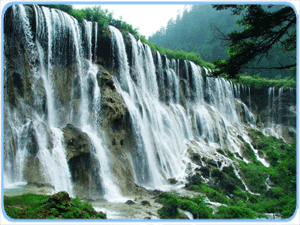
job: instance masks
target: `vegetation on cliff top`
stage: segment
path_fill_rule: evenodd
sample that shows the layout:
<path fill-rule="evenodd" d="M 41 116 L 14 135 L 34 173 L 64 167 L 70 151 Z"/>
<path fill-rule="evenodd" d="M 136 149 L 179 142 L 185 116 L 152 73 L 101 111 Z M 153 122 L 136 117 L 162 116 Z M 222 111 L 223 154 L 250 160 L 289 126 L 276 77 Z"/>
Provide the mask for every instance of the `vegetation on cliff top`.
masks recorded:
<path fill-rule="evenodd" d="M 163 27 L 153 35 L 149 37 L 149 41 L 168 48 L 195 52 L 201 55 L 204 60 L 213 62 L 217 66 L 216 73 L 225 73 L 233 77 L 239 73 L 247 73 L 253 75 L 261 73 L 263 77 L 276 78 L 280 73 L 282 77 L 295 76 L 296 72 L 295 68 L 296 51 L 295 53 L 296 41 L 296 31 L 295 27 L 296 15 L 291 6 L 282 4 L 278 5 L 255 4 L 249 5 L 241 5 L 241 4 L 229 5 L 195 4 L 185 8 L 182 13 L 178 13 L 176 19 L 171 18 L 168 22 L 166 27 Z"/>
<path fill-rule="evenodd" d="M 213 69 L 214 65 L 201 59 L 201 57 L 198 53 L 192 52 L 187 52 L 175 50 L 167 49 L 159 45 L 149 42 L 143 35 L 139 34 L 138 29 L 131 27 L 133 26 L 120 19 L 114 19 L 112 13 L 107 10 L 101 9 L 101 6 L 97 6 L 90 8 L 89 7 L 82 9 L 74 9 L 72 5 L 58 5 L 55 4 L 51 5 L 40 5 L 45 6 L 52 8 L 56 8 L 61 10 L 75 17 L 78 21 L 82 21 L 84 19 L 88 21 L 96 22 L 100 25 L 102 30 L 104 33 L 109 25 L 111 25 L 127 33 L 131 33 L 134 37 L 142 41 L 143 43 L 148 44 L 152 51 L 158 51 L 161 55 L 165 55 L 169 58 L 188 60 L 193 62 L 201 66 Z"/>
<path fill-rule="evenodd" d="M 60 192 L 56 194 L 51 196 L 50 195 L 24 194 L 19 196 L 9 197 L 4 195 L 4 207 L 5 211 L 10 218 L 15 219 L 106 219 L 106 214 L 99 212 L 99 213 L 95 211 L 90 203 L 82 203 L 79 198 L 70 198 L 67 192 Z"/>
<path fill-rule="evenodd" d="M 253 76 L 250 76 L 246 74 L 242 75 L 238 75 L 237 78 L 230 78 L 226 75 L 223 74 L 222 76 L 227 79 L 232 81 L 232 82 L 241 84 L 246 86 L 258 88 L 269 87 L 275 87 L 279 88 L 282 87 L 287 88 L 291 87 L 292 88 L 296 88 L 297 83 L 295 79 L 287 77 L 283 79 L 281 77 L 275 78 L 271 78 L 261 77 L 260 73 Z"/>
<path fill-rule="evenodd" d="M 45 6 L 59 9 L 73 16 L 78 20 L 81 21 L 84 19 L 91 21 L 98 22 L 102 30 L 105 31 L 109 25 L 115 26 L 117 28 L 133 35 L 138 39 L 140 39 L 143 43 L 148 44 L 152 51 L 158 51 L 161 55 L 165 55 L 169 58 L 188 60 L 193 62 L 201 66 L 215 70 L 216 66 L 212 63 L 203 60 L 200 55 L 197 51 L 193 52 L 186 52 L 181 50 L 173 49 L 173 50 L 162 47 L 162 45 L 156 44 L 147 40 L 144 36 L 139 34 L 137 29 L 133 28 L 132 25 L 128 24 L 120 19 L 114 19 L 112 13 L 107 10 L 101 9 L 101 6 L 97 6 L 92 8 L 74 9 L 72 5 L 60 5 L 55 4 L 51 5 L 43 5 Z M 229 78 L 233 76 L 224 73 L 220 75 L 227 79 L 229 79 L 235 83 L 239 83 L 244 85 L 258 88 L 265 87 L 275 86 L 276 87 L 296 87 L 296 80 L 293 78 L 274 78 L 270 79 L 263 77 L 259 75 L 251 76 L 247 76 L 247 74 L 237 75 L 233 78 Z M 191 12 L 184 11 L 186 16 L 194 10 L 194 13 L 198 12 L 198 8 L 209 7 L 207 6 L 201 5 L 203 6 L 193 6 Z M 184 20 L 183 16 L 182 18 L 176 18 L 178 19 L 177 23 L 182 20 Z M 169 27 L 175 27 L 174 21 L 168 22 L 174 25 Z M 291 72 L 295 75 L 295 70 Z M 181 43 L 186 43 L 185 40 Z M 211 31 L 207 31 L 208 33 Z M 151 40 L 154 38 L 150 38 Z"/>

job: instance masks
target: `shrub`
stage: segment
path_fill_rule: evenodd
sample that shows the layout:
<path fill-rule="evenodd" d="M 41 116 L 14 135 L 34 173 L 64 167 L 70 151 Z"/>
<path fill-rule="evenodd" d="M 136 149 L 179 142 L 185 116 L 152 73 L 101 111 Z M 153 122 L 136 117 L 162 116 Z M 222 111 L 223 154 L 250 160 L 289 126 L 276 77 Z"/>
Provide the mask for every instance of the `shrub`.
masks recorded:
<path fill-rule="evenodd" d="M 268 87 L 283 87 L 287 88 L 289 87 L 296 88 L 296 80 L 292 78 L 276 79 L 272 78 L 260 77 L 260 75 L 258 74 L 254 76 L 240 75 L 239 75 L 237 79 L 231 79 L 231 81 L 235 83 L 239 83 L 244 85 L 257 88 Z M 225 74 L 221 76 L 227 77 Z"/>
<path fill-rule="evenodd" d="M 244 179 L 250 190 L 257 193 L 261 193 L 265 191 L 267 188 L 265 181 L 268 175 L 267 174 L 264 166 L 259 166 L 252 163 L 250 163 L 248 164 L 242 161 L 240 161 L 241 170 L 243 174 Z"/>
<path fill-rule="evenodd" d="M 174 219 L 179 217 L 178 208 L 178 204 L 179 204 L 178 200 L 178 196 L 169 194 L 170 193 L 165 193 L 160 196 L 161 197 L 159 202 L 164 204 L 162 208 L 158 210 L 158 213 L 162 219 Z"/>
<path fill-rule="evenodd" d="M 225 207 L 227 206 L 221 206 L 220 205 L 219 210 L 215 217 L 221 219 L 254 219 L 258 216 L 257 215 L 255 212 L 248 208 L 246 206 L 243 202 L 239 201 L 235 206 Z"/>
<path fill-rule="evenodd" d="M 71 219 L 75 218 L 82 219 L 80 218 L 102 219 L 106 219 L 106 214 L 102 213 L 98 213 L 95 211 L 90 203 L 83 203 L 77 198 L 71 200 L 66 192 L 59 192 L 58 194 L 52 196 L 44 195 L 26 194 L 19 196 L 9 197 L 5 196 L 4 200 L 4 204 L 5 210 L 8 216 L 15 219 L 53 219 L 57 218 L 62 219 Z M 61 193 L 65 193 L 66 195 L 59 194 Z M 61 196 L 68 196 L 65 198 Z"/>

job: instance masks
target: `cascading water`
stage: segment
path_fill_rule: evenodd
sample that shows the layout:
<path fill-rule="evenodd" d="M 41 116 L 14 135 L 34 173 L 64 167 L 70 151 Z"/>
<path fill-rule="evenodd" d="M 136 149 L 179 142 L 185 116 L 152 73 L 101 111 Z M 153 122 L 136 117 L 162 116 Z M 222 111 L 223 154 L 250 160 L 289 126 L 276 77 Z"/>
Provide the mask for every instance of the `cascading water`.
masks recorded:
<path fill-rule="evenodd" d="M 98 115 L 101 108 L 101 104 L 100 99 L 101 99 L 99 86 L 96 75 L 97 77 L 98 67 L 92 64 L 92 26 L 91 22 L 86 22 L 85 20 L 84 24 L 86 25 L 86 40 L 88 40 L 87 54 L 88 56 L 87 69 L 85 70 L 87 74 L 80 73 L 81 85 L 81 99 L 80 103 L 81 115 L 80 124 L 82 131 L 88 134 L 92 145 L 95 149 L 97 157 L 100 163 L 100 175 L 102 179 L 102 183 L 104 191 L 104 198 L 110 201 L 114 201 L 121 198 L 120 190 L 113 181 L 112 174 L 109 161 L 108 152 L 102 139 L 100 138 L 99 133 L 101 130 L 101 125 L 98 119 L 100 115 Z"/>
<path fill-rule="evenodd" d="M 137 156 L 133 158 L 133 163 L 135 167 L 135 171 L 139 171 L 136 175 L 137 182 L 141 184 L 156 187 L 161 185 L 163 179 L 161 174 L 158 170 L 157 161 L 155 155 L 155 150 L 153 144 L 151 144 L 151 139 L 152 133 L 150 127 L 149 121 L 151 114 L 148 110 L 152 108 L 147 105 L 148 104 L 154 105 L 158 100 L 154 97 L 158 97 L 158 95 L 151 96 L 148 90 L 155 90 L 153 83 L 147 82 L 147 77 L 146 73 L 140 65 L 142 64 L 138 61 L 134 62 L 137 66 L 137 78 L 140 82 L 141 88 L 138 88 L 133 82 L 130 76 L 128 62 L 124 43 L 122 35 L 119 30 L 113 27 L 110 27 L 110 31 L 112 32 L 113 50 L 119 64 L 119 69 L 116 82 L 117 88 L 121 94 L 131 114 L 131 117 L 135 134 L 135 139 L 137 147 Z M 138 45 L 135 41 L 133 49 L 141 48 L 139 50 L 145 52 L 143 44 Z M 142 60 L 144 58 L 138 56 L 137 50 L 134 55 L 136 60 Z"/>
<path fill-rule="evenodd" d="M 16 153 L 15 163 L 20 166 L 15 168 L 13 173 L 10 165 L 6 165 L 7 182 L 18 182 L 24 180 L 23 173 L 23 168 L 29 155 L 28 151 L 34 151 L 28 148 L 29 143 L 26 139 L 30 132 L 34 132 L 37 145 L 36 156 L 40 163 L 41 171 L 43 171 L 44 182 L 52 184 L 57 191 L 63 190 L 68 191 L 70 195 L 73 195 L 73 190 L 70 171 L 68 166 L 63 132 L 61 129 L 67 123 L 79 124 L 82 130 L 87 133 L 100 163 L 100 175 L 103 181 L 104 197 L 108 199 L 120 197 L 118 188 L 111 188 L 115 185 L 112 179 L 107 152 L 105 149 L 105 144 L 101 139 L 98 134 L 100 130 L 99 115 L 101 106 L 100 97 L 100 91 L 96 75 L 99 68 L 92 63 L 92 57 L 96 50 L 92 50 L 92 23 L 84 21 L 82 29 L 76 20 L 60 10 L 52 9 L 45 7 L 33 6 L 37 20 L 36 21 L 35 42 L 33 42 L 33 37 L 24 5 L 17 5 L 12 7 L 16 20 L 22 21 L 20 28 L 15 31 L 20 35 L 24 34 L 25 38 L 23 40 L 26 52 L 30 57 L 37 56 L 39 63 L 32 68 L 33 80 L 33 100 L 35 108 L 32 115 L 24 115 L 28 122 L 24 124 L 21 118 L 9 119 L 10 125 L 16 135 L 16 142 L 19 143 L 16 147 Z M 63 110 L 58 108 L 60 102 L 56 101 L 60 93 L 56 92 L 61 84 L 57 80 L 63 79 L 63 74 L 57 74 L 57 63 L 68 64 L 68 57 L 62 52 L 64 48 L 62 45 L 67 45 L 75 51 L 69 53 L 73 56 L 74 74 L 73 89 L 70 101 L 67 105 L 71 106 L 71 110 Z M 86 40 L 87 46 L 83 48 L 82 38 Z M 94 31 L 97 35 L 97 28 L 95 25 Z M 93 46 L 97 46 L 96 38 Z M 23 108 L 31 107 L 24 104 Z M 67 42 L 67 35 L 71 42 Z M 85 31 L 84 36 L 81 30 Z M 13 115 L 19 115 L 14 112 Z"/>
<path fill-rule="evenodd" d="M 114 57 L 118 60 L 118 64 L 122 66 L 122 71 L 119 70 L 116 81 L 118 91 L 122 96 L 129 110 L 133 126 L 134 136 L 136 143 L 136 153 L 132 157 L 136 182 L 141 185 L 152 188 L 163 188 L 166 178 L 184 179 L 189 161 L 186 154 L 190 141 L 200 138 L 207 139 L 212 146 L 221 146 L 231 144 L 232 134 L 226 127 L 235 125 L 240 123 L 236 113 L 233 84 L 222 79 L 207 78 L 208 92 L 208 101 L 209 105 L 205 102 L 203 89 L 204 83 L 200 67 L 190 62 L 191 70 L 191 86 L 186 88 L 193 91 L 193 97 L 188 103 L 188 111 L 179 104 L 180 94 L 178 61 L 166 59 L 165 68 L 165 79 L 161 79 L 162 73 L 162 65 L 160 55 L 158 53 L 158 68 L 154 68 L 153 60 L 147 45 L 146 47 L 130 35 L 129 36 L 132 46 L 132 63 L 135 73 L 132 80 L 131 76 L 123 38 L 120 32 L 113 27 L 109 27 L 113 37 L 113 47 Z M 166 97 L 158 98 L 157 93 L 166 93 Z M 166 82 L 164 87 L 159 86 L 159 90 L 157 90 L 157 83 L 161 83 Z M 239 149 L 239 145 L 232 143 L 235 149 Z M 205 144 L 197 143 L 205 150 Z M 193 126 L 197 126 L 195 134 Z M 146 68 L 142 65 L 149 65 Z"/>
<path fill-rule="evenodd" d="M 277 137 L 280 138 L 282 137 L 282 131 L 283 127 L 282 122 L 283 115 L 282 111 L 283 107 L 283 87 L 277 89 L 274 87 L 269 87 L 268 92 L 268 120 L 265 127 L 264 132 L 267 135 L 272 135 Z M 289 99 L 292 99 L 293 94 L 291 94 Z"/>
<path fill-rule="evenodd" d="M 62 11 L 45 7 L 33 6 L 35 20 L 30 19 L 25 6 L 15 4 L 12 9 L 16 23 L 12 28 L 15 36 L 20 37 L 21 47 L 25 49 L 24 57 L 29 63 L 28 69 L 19 74 L 15 73 L 14 78 L 4 77 L 4 81 L 16 89 L 16 101 L 8 94 L 15 94 L 8 87 L 5 102 L 5 159 L 4 172 L 5 185 L 32 179 L 29 172 L 31 160 L 36 163 L 38 177 L 44 182 L 52 184 L 56 190 L 66 190 L 73 196 L 77 190 L 75 186 L 77 173 L 85 164 L 76 154 L 82 153 L 89 163 L 96 163 L 91 165 L 91 178 L 100 177 L 94 188 L 101 189 L 102 196 L 109 201 L 121 199 L 124 188 L 118 178 L 118 170 L 111 165 L 123 167 L 131 172 L 134 182 L 147 188 L 169 190 L 168 179 L 173 178 L 181 182 L 198 167 L 191 159 L 191 154 L 198 153 L 204 158 L 212 159 L 216 162 L 221 162 L 216 166 L 221 169 L 232 165 L 236 175 L 240 178 L 238 169 L 230 158 L 218 153 L 216 149 L 227 150 L 241 156 L 244 143 L 248 143 L 260 162 L 267 166 L 267 162 L 258 156 L 258 151 L 254 149 L 248 136 L 245 127 L 255 128 L 255 118 L 250 109 L 255 99 L 251 98 L 250 88 L 239 84 L 234 84 L 222 78 L 208 77 L 212 70 L 198 66 L 193 62 L 165 58 L 158 52 L 152 53 L 150 47 L 131 35 L 125 36 L 117 29 L 110 25 L 111 59 L 99 58 L 103 42 L 99 37 L 103 33 L 96 23 L 84 21 L 80 22 Z M 123 129 L 130 132 L 129 140 L 122 140 L 117 143 L 113 136 L 111 145 L 106 137 L 109 133 L 102 123 L 103 119 L 102 110 L 117 110 L 113 106 L 115 93 L 119 96 L 128 113 L 129 126 Z M 284 120 L 282 108 L 284 94 L 283 89 L 270 88 L 268 94 L 268 122 L 265 126 L 266 130 L 274 131 Z M 112 62 L 111 75 L 111 92 L 108 96 L 109 102 L 104 106 L 101 101 L 104 93 L 100 82 L 104 75 L 103 68 L 107 65 L 99 63 L 104 60 Z M 79 150 L 74 154 L 73 149 L 68 152 L 67 146 L 72 145 L 76 138 L 65 138 L 66 128 L 70 123 L 80 134 L 82 139 L 87 135 L 87 143 L 75 143 Z M 119 144 L 125 154 L 116 155 L 110 147 Z M 121 136 L 116 130 L 124 125 L 118 119 L 111 130 Z M 12 59 L 5 58 L 5 75 L 10 70 L 7 61 Z M 70 168 L 80 164 L 78 171 L 72 173 Z M 118 163 L 129 162 L 128 165 L 118 165 Z M 4 38 L 5 46 L 10 41 Z M 90 182 L 85 189 L 93 186 Z"/>

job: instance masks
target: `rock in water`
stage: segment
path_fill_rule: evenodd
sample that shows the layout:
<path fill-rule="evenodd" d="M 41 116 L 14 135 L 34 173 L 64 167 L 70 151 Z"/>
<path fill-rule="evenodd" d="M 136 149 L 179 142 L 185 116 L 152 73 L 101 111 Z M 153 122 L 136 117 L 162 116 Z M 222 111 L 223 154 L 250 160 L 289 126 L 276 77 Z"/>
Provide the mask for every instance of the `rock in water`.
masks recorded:
<path fill-rule="evenodd" d="M 130 205 L 136 204 L 135 203 L 135 202 L 131 200 L 128 200 L 124 203 Z"/>
<path fill-rule="evenodd" d="M 145 200 L 141 202 L 141 205 L 146 206 L 150 206 L 150 202 L 146 200 Z"/>

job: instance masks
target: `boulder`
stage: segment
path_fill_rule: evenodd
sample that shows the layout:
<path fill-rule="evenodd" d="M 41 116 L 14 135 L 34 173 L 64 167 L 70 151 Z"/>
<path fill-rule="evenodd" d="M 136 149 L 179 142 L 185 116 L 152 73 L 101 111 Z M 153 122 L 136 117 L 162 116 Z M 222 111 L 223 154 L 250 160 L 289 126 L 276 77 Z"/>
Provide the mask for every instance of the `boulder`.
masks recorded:
<path fill-rule="evenodd" d="M 141 205 L 146 206 L 150 206 L 151 205 L 149 201 L 145 200 L 144 199 L 141 203 Z"/>
<path fill-rule="evenodd" d="M 136 204 L 135 203 L 135 202 L 131 200 L 128 200 L 124 203 L 130 205 Z"/>
<path fill-rule="evenodd" d="M 67 124 L 67 126 L 61 130 L 64 132 L 64 136 L 66 148 L 67 156 L 67 161 L 68 161 L 73 158 L 82 154 L 90 154 L 90 143 L 88 135 L 80 130 L 80 129 L 70 124 Z"/>
<path fill-rule="evenodd" d="M 170 184 L 176 184 L 178 181 L 174 178 L 169 178 L 168 180 Z"/>
<path fill-rule="evenodd" d="M 64 191 L 60 191 L 62 192 L 59 192 L 51 196 L 47 201 L 49 203 L 55 202 L 53 203 L 58 204 L 62 205 L 66 203 L 64 202 L 70 202 L 71 199 L 68 193 Z"/>
<path fill-rule="evenodd" d="M 204 166 L 199 169 L 199 170 L 201 173 L 203 177 L 209 177 L 209 175 L 210 171 L 208 167 L 204 167 Z"/>
<path fill-rule="evenodd" d="M 101 195 L 102 191 L 101 179 L 100 174 L 100 164 L 92 149 L 92 147 L 88 135 L 80 129 L 68 123 L 67 126 L 61 130 L 65 133 L 64 134 L 67 156 L 67 159 L 70 171 L 75 193 L 78 197 L 86 199 L 96 195 Z"/>
<path fill-rule="evenodd" d="M 188 177 L 188 180 L 191 185 L 197 185 L 201 184 L 202 180 L 202 178 L 200 174 L 198 173 L 196 173 L 196 174 L 190 177 Z"/>

